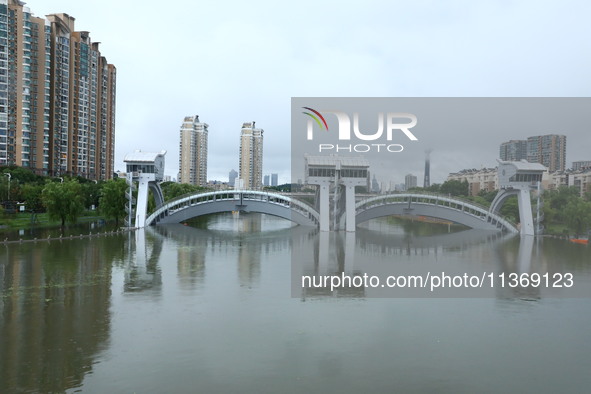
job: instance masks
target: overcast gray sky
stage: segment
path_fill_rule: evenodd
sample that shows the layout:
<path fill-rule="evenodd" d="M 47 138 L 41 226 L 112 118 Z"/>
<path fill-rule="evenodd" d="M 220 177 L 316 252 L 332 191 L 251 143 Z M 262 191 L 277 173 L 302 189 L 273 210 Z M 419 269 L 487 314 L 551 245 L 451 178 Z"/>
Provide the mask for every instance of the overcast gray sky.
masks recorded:
<path fill-rule="evenodd" d="M 541 96 L 578 97 L 591 95 L 591 23 L 591 3 L 584 1 L 503 0 L 495 1 L 314 1 L 282 2 L 272 1 L 224 2 L 180 0 L 170 2 L 129 0 L 31 0 L 26 2 L 36 16 L 64 12 L 76 18 L 76 30 L 90 30 L 92 41 L 101 42 L 101 52 L 118 70 L 115 168 L 123 170 L 123 156 L 137 148 L 147 151 L 167 150 L 166 173 L 175 177 L 178 170 L 179 129 L 184 116 L 196 114 L 209 125 L 209 179 L 227 180 L 229 170 L 238 167 L 239 134 L 242 122 L 254 120 L 264 131 L 264 173 L 279 172 L 281 182 L 287 181 L 290 173 L 290 97 L 468 97 Z M 471 151 L 471 144 L 479 144 L 478 133 L 468 136 L 449 136 L 450 146 L 462 140 L 462 160 L 454 160 L 453 168 L 437 155 L 438 147 L 434 147 L 432 158 L 432 182 L 442 182 L 446 173 L 467 167 L 494 166 L 499 144 L 506 139 L 501 132 L 497 145 L 490 146 L 490 155 Z M 564 131 L 568 138 L 567 161 L 591 159 L 591 137 L 586 133 Z M 415 174 L 422 178 L 422 168 L 416 168 Z M 533 133 L 512 136 L 524 139 Z M 539 134 L 560 131 L 540 130 Z"/>

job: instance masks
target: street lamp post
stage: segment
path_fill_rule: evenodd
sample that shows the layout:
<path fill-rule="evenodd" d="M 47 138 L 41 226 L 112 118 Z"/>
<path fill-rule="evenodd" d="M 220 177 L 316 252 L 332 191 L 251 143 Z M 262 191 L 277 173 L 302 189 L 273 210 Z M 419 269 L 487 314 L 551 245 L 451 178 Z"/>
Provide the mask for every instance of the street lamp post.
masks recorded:
<path fill-rule="evenodd" d="M 11 178 L 11 174 L 9 173 L 4 173 L 8 178 L 8 185 L 7 200 L 10 201 L 10 192 Z"/>

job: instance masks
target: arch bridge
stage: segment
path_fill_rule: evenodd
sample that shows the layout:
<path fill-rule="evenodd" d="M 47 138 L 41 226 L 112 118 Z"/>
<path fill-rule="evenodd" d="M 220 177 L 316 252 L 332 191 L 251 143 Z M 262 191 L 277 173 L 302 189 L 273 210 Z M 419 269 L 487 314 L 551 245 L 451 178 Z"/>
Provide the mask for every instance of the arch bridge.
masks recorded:
<path fill-rule="evenodd" d="M 187 195 L 179 197 L 168 202 L 157 208 L 146 220 L 145 225 L 180 223 L 191 218 L 214 213 L 239 211 L 244 212 L 256 212 L 281 217 L 301 225 L 312 226 L 319 226 L 319 214 L 310 206 L 300 201 L 290 197 L 275 193 L 247 190 L 233 190 L 229 191 L 218 191 Z"/>
<path fill-rule="evenodd" d="M 339 230 L 354 231 L 357 224 L 375 218 L 392 215 L 407 215 L 428 216 L 458 223 L 477 229 L 518 232 L 516 226 L 497 214 L 505 200 L 511 195 L 518 194 L 521 229 L 522 235 L 535 235 L 529 191 L 534 181 L 540 183 L 545 167 L 536 163 L 499 161 L 499 184 L 501 188 L 490 209 L 468 202 L 438 195 L 420 194 L 391 194 L 374 196 L 355 203 L 355 188 L 369 181 L 368 173 L 369 163 L 362 158 L 306 157 L 306 183 L 318 185 L 318 198 L 316 202 L 319 211 L 294 198 L 276 193 L 248 190 L 217 191 L 183 196 L 162 204 L 151 215 L 147 216 L 148 189 L 152 190 L 157 204 L 163 202 L 163 195 L 159 183 L 163 179 L 165 151 L 154 153 L 137 151 L 126 156 L 128 190 L 126 194 L 128 201 L 126 208 L 128 214 L 127 225 L 132 226 L 135 213 L 135 227 L 139 228 L 153 224 L 178 223 L 194 217 L 215 213 L 232 211 L 265 213 L 290 220 L 298 224 L 319 227 L 321 231 Z M 133 195 L 136 180 L 138 184 L 138 197 L 136 202 Z"/>
<path fill-rule="evenodd" d="M 194 217 L 216 213 L 237 211 L 263 213 L 284 218 L 301 225 L 320 227 L 320 214 L 310 206 L 294 198 L 280 194 L 248 190 L 237 190 L 235 191 L 221 191 L 202 193 L 182 196 L 168 202 L 156 209 L 146 220 L 146 225 L 179 223 Z M 437 195 L 405 193 L 374 196 L 357 202 L 355 206 L 355 220 L 357 224 L 376 218 L 393 215 L 403 215 L 426 216 L 447 220 L 477 229 L 503 231 L 514 233 L 518 232 L 515 225 L 499 215 L 491 212 L 487 208 L 465 201 Z M 345 229 L 345 214 L 340 217 L 338 229 Z"/>
<path fill-rule="evenodd" d="M 371 197 L 357 202 L 355 206 L 355 219 L 357 224 L 376 218 L 392 215 L 402 215 L 425 216 L 442 219 L 464 225 L 475 229 L 505 231 L 513 233 L 519 232 L 515 225 L 498 214 L 491 212 L 486 208 L 475 203 L 438 195 L 405 193 L 403 194 L 388 194 Z M 345 226 L 343 214 L 339 224 L 341 229 Z"/>

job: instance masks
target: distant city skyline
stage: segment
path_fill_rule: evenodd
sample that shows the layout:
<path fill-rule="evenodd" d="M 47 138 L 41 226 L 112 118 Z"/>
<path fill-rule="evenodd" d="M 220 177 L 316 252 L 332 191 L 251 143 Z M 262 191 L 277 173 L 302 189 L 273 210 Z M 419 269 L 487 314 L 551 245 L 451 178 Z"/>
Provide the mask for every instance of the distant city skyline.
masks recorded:
<path fill-rule="evenodd" d="M 419 177 L 419 186 L 423 186 L 426 164 L 426 152 L 430 152 L 430 184 L 442 184 L 450 174 L 466 169 L 496 166 L 499 155 L 499 146 L 505 141 L 523 136 L 546 136 L 551 134 L 536 133 L 540 130 L 567 130 L 571 132 L 557 133 L 574 142 L 567 144 L 559 138 L 554 145 L 567 151 L 579 141 L 585 141 L 584 134 L 591 125 L 591 115 L 586 108 L 591 102 L 589 98 L 342 98 L 314 98 L 301 97 L 292 99 L 292 126 L 294 130 L 291 142 L 293 179 L 301 178 L 301 158 L 306 154 L 316 154 L 321 149 L 333 149 L 325 154 L 336 153 L 335 144 L 341 147 L 338 155 L 355 155 L 370 159 L 370 172 L 380 183 L 392 181 L 403 184 L 405 174 L 412 173 Z M 367 144 L 373 142 L 389 143 L 384 133 L 378 141 L 362 140 L 352 136 L 350 140 L 344 140 L 335 132 L 341 130 L 340 121 L 329 110 L 337 110 L 350 117 L 356 112 L 365 136 L 376 129 L 376 115 L 395 110 L 407 113 L 417 114 L 417 121 L 411 130 L 418 139 L 410 141 L 400 130 L 392 134 L 390 142 L 402 144 L 404 148 L 395 153 L 373 149 Z M 302 113 L 301 107 L 309 107 L 321 112 L 325 111 L 328 133 L 319 126 L 312 122 L 313 138 L 306 137 L 309 117 Z M 569 154 L 557 156 L 553 159 L 546 150 L 547 138 L 541 137 L 540 154 L 551 159 L 570 160 L 575 158 Z M 350 144 L 360 147 L 365 153 L 345 150 Z"/>
<path fill-rule="evenodd" d="M 235 166 L 240 146 L 227 143 L 234 140 L 236 131 L 245 119 L 255 119 L 266 128 L 264 173 L 278 172 L 280 184 L 290 179 L 289 106 L 292 97 L 588 97 L 591 91 L 591 81 L 588 76 L 591 29 L 586 17 L 591 13 L 591 3 L 567 1 L 560 6 L 535 1 L 505 2 L 401 2 L 381 1 L 342 3 L 336 10 L 332 3 L 305 1 L 285 7 L 273 7 L 274 3 L 262 1 L 236 3 L 229 7 L 221 3 L 198 3 L 182 0 L 175 5 L 182 10 L 173 18 L 161 18 L 162 8 L 153 2 L 103 0 L 98 7 L 76 0 L 28 0 L 27 4 L 36 15 L 64 12 L 76 17 L 77 30 L 90 32 L 110 61 L 117 66 L 117 99 L 115 169 L 124 171 L 123 156 L 137 149 L 148 151 L 167 150 L 166 173 L 176 178 L 178 171 L 178 139 L 166 137 L 165 131 L 177 130 L 179 119 L 197 111 L 216 132 L 209 135 L 208 179 L 226 179 L 229 166 Z M 499 144 L 518 135 L 565 134 L 568 140 L 567 161 L 590 160 L 585 144 L 588 131 L 548 128 L 520 130 L 499 122 L 495 135 L 484 135 L 478 128 L 467 134 L 447 134 L 445 140 L 432 144 L 431 183 L 442 183 L 449 173 L 465 168 L 495 166 Z M 391 168 L 391 175 L 401 183 L 409 171 L 422 177 L 424 158 L 422 154 L 418 161 L 409 160 Z M 130 46 L 124 39 L 130 31 L 142 38 Z M 158 53 L 148 68 L 145 62 L 146 53 Z M 406 15 L 395 23 L 389 23 L 387 15 Z M 146 22 L 160 20 L 158 29 Z M 201 15 L 199 24 L 194 23 L 194 15 Z M 301 21 L 306 21 L 307 29 L 301 30 Z M 553 48 L 553 56 L 548 57 L 548 48 Z M 151 82 L 155 72 L 159 83 Z"/>
<path fill-rule="evenodd" d="M 274 173 L 270 174 L 264 175 L 263 186 L 278 186 L 278 175 L 277 173 Z"/>

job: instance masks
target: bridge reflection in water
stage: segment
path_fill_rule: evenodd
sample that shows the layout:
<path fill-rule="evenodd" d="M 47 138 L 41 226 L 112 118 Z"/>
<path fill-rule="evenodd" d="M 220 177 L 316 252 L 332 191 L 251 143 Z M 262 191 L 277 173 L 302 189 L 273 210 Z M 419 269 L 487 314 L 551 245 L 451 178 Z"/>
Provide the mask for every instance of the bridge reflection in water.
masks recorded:
<path fill-rule="evenodd" d="M 392 275 L 408 267 L 413 273 L 433 264 L 439 271 L 449 269 L 497 273 L 574 272 L 578 287 L 589 296 L 589 247 L 551 239 L 536 240 L 532 237 L 509 237 L 503 234 L 470 230 L 449 234 L 415 236 L 398 230 L 388 232 L 389 222 L 377 227 L 372 220 L 353 233 L 329 233 L 256 214 L 247 214 L 236 220 L 231 214 L 208 216 L 201 228 L 179 225 L 165 225 L 142 229 L 130 233 L 84 239 L 38 242 L 33 249 L 29 244 L 5 244 L 0 255 L 0 392 L 60 392 L 77 389 L 90 392 L 118 392 L 127 378 L 131 388 L 162 391 L 180 384 L 177 375 L 188 381 L 187 393 L 207 382 L 213 364 L 226 379 L 242 366 L 245 375 L 253 373 L 248 361 L 256 365 L 293 359 L 294 351 L 302 348 L 301 338 L 311 339 L 297 364 L 315 372 L 325 361 L 316 357 L 313 364 L 307 362 L 313 349 L 322 349 L 328 336 L 343 328 L 343 322 L 358 312 L 362 322 L 346 332 L 341 346 L 367 327 L 384 329 L 387 334 L 375 346 L 385 346 L 409 336 L 390 336 L 399 312 L 416 311 L 403 316 L 409 320 L 408 331 L 434 326 L 424 335 L 437 335 L 441 321 L 431 316 L 442 304 L 410 302 L 405 310 L 382 302 L 322 303 L 306 306 L 300 302 L 321 298 L 361 298 L 381 295 L 377 288 L 327 289 L 294 287 L 295 300 L 288 300 L 291 257 L 292 279 L 302 275 L 363 274 L 379 266 Z M 566 330 L 571 336 L 584 328 L 588 318 L 578 325 L 577 316 L 589 316 L 583 299 L 580 307 L 571 300 L 557 308 L 555 303 L 527 303 L 525 319 L 511 311 L 508 319 L 498 319 L 496 314 L 474 326 L 478 332 L 494 325 L 490 335 L 500 329 L 499 342 L 517 332 L 540 332 L 537 320 L 531 323 L 532 331 L 523 330 L 522 321 L 530 321 L 529 307 L 535 305 L 543 315 L 550 311 L 556 314 L 543 321 L 542 329 L 554 322 L 558 328 L 531 340 L 532 347 L 561 334 L 562 321 L 577 322 L 576 329 Z M 470 293 L 494 298 L 536 300 L 551 295 L 545 288 L 496 288 L 486 293 Z M 561 363 L 579 349 L 577 366 L 589 364 L 584 342 L 571 343 L 560 356 Z M 460 323 L 473 324 L 473 316 L 486 317 L 488 304 L 459 304 L 472 307 Z M 450 303 L 445 311 L 450 332 L 458 332 L 454 313 L 457 303 Z M 207 367 L 198 370 L 176 351 L 185 351 Z M 339 317 L 321 328 L 311 318 Z M 289 364 L 277 390 L 295 373 Z M 254 370 L 258 382 L 268 378 L 268 370 Z M 228 364 L 226 349 L 243 357 Z M 502 356 L 490 362 L 491 367 L 508 359 L 503 349 Z M 298 344 L 282 354 L 282 342 Z M 164 358 L 170 369 L 152 368 Z M 472 365 L 478 349 L 466 359 L 466 366 Z M 303 336 L 299 330 L 311 327 L 319 329 Z M 358 347 L 352 347 L 346 357 L 358 354 Z M 481 334 L 468 337 L 480 345 Z M 184 329 L 182 324 L 170 325 L 170 321 L 189 322 Z M 260 358 L 261 348 L 274 350 Z M 382 319 L 387 313 L 395 313 L 391 321 Z M 386 348 L 388 357 L 400 347 Z M 360 358 L 346 372 L 357 370 Z M 212 382 L 201 391 L 215 391 Z M 239 391 L 240 385 L 236 385 L 224 391 Z M 521 346 L 514 353 L 517 358 L 523 353 Z M 291 329 L 295 342 L 285 335 Z M 522 346 L 522 336 L 513 343 Z M 425 359 L 431 360 L 431 353 L 425 351 Z M 490 350 L 497 349 L 497 342 L 493 341 Z M 379 367 L 379 360 L 367 372 Z M 152 346 L 161 342 L 170 347 Z M 477 315 L 482 305 L 486 313 Z M 301 321 L 302 313 L 310 319 Z M 280 339 L 271 336 L 280 332 Z"/>
<path fill-rule="evenodd" d="M 320 233 L 312 239 L 300 238 L 298 244 L 294 244 L 292 256 L 292 295 L 303 299 L 319 297 L 423 297 L 536 299 L 552 297 L 587 297 L 591 292 L 591 285 L 584 274 L 579 274 L 576 286 L 568 287 L 568 276 L 579 270 L 578 266 L 585 258 L 585 250 L 567 245 L 564 241 L 473 230 L 466 230 L 455 233 L 431 236 L 411 237 L 404 235 L 389 234 L 359 227 L 357 233 Z M 467 278 L 476 277 L 482 282 L 459 281 L 459 285 L 430 288 L 429 278 L 436 275 L 440 277 L 445 274 L 448 278 L 463 277 Z M 383 286 L 389 276 L 403 277 L 407 278 L 421 276 L 420 280 L 426 283 L 425 287 L 413 285 L 414 278 L 406 280 L 407 285 L 402 287 Z M 324 283 L 318 278 L 335 276 L 345 280 L 333 282 L 336 286 Z M 368 283 L 367 279 L 373 276 L 380 279 L 373 285 Z M 550 282 L 536 283 L 545 274 Z M 563 250 L 564 255 L 554 254 L 554 250 Z M 362 286 L 352 286 L 348 283 L 355 282 Z M 302 278 L 317 278 L 316 282 Z"/>
<path fill-rule="evenodd" d="M 521 238 L 515 235 L 479 230 L 466 230 L 447 234 L 413 237 L 406 234 L 390 234 L 359 227 L 356 233 L 318 233 L 312 238 L 298 238 L 299 245 L 293 245 L 297 253 L 292 253 L 292 296 L 298 296 L 304 299 L 312 297 L 429 297 L 512 297 L 494 288 L 475 291 L 468 289 L 461 291 L 443 291 L 432 293 L 424 289 L 404 288 L 397 289 L 367 286 L 353 287 L 345 284 L 332 289 L 328 287 L 302 286 L 302 276 L 346 276 L 351 277 L 378 276 L 382 285 L 387 276 L 412 275 L 425 275 L 444 272 L 451 276 L 467 274 L 481 276 L 484 271 L 496 274 L 504 271 L 504 267 L 511 266 L 513 271 L 514 262 L 506 263 L 508 256 L 503 251 L 509 244 L 512 250 L 519 249 L 519 263 L 515 268 L 527 273 L 531 269 L 533 237 L 529 237 L 523 245 L 510 241 Z M 537 294 L 528 295 L 537 298 Z"/>
<path fill-rule="evenodd" d="M 336 289 L 311 287 L 302 288 L 301 275 L 376 275 L 384 278 L 389 275 L 420 275 L 443 273 L 450 275 L 497 275 L 501 273 L 525 273 L 542 272 L 542 268 L 552 270 L 553 263 L 548 262 L 543 253 L 537 252 L 540 246 L 534 237 L 521 237 L 510 234 L 480 230 L 467 230 L 429 236 L 412 236 L 405 234 L 384 232 L 381 227 L 378 232 L 370 227 L 361 226 L 356 233 L 336 232 L 321 232 L 316 229 L 302 226 L 285 227 L 274 230 L 262 229 L 260 220 L 266 215 L 249 214 L 239 219 L 230 220 L 234 227 L 227 224 L 220 230 L 209 230 L 205 224 L 202 229 L 178 225 L 164 225 L 145 229 L 146 233 L 172 240 L 178 240 L 180 246 L 178 250 L 179 269 L 187 273 L 184 277 L 186 286 L 199 286 L 207 271 L 208 253 L 223 253 L 228 248 L 238 248 L 238 277 L 242 285 L 249 286 L 257 282 L 263 269 L 260 264 L 261 257 L 270 251 L 282 252 L 291 248 L 292 284 L 292 296 L 305 299 L 311 297 L 423 297 L 427 296 L 464 297 L 538 298 L 543 296 L 546 290 L 534 287 L 516 289 L 511 287 L 485 286 L 477 291 L 470 288 L 459 291 L 441 290 L 434 294 L 421 289 L 398 289 L 367 287 L 351 287 L 341 286 Z M 186 247 L 190 242 L 197 242 L 194 247 Z M 235 227 L 241 221 L 248 225 Z M 145 232 L 137 231 L 138 236 Z"/>

